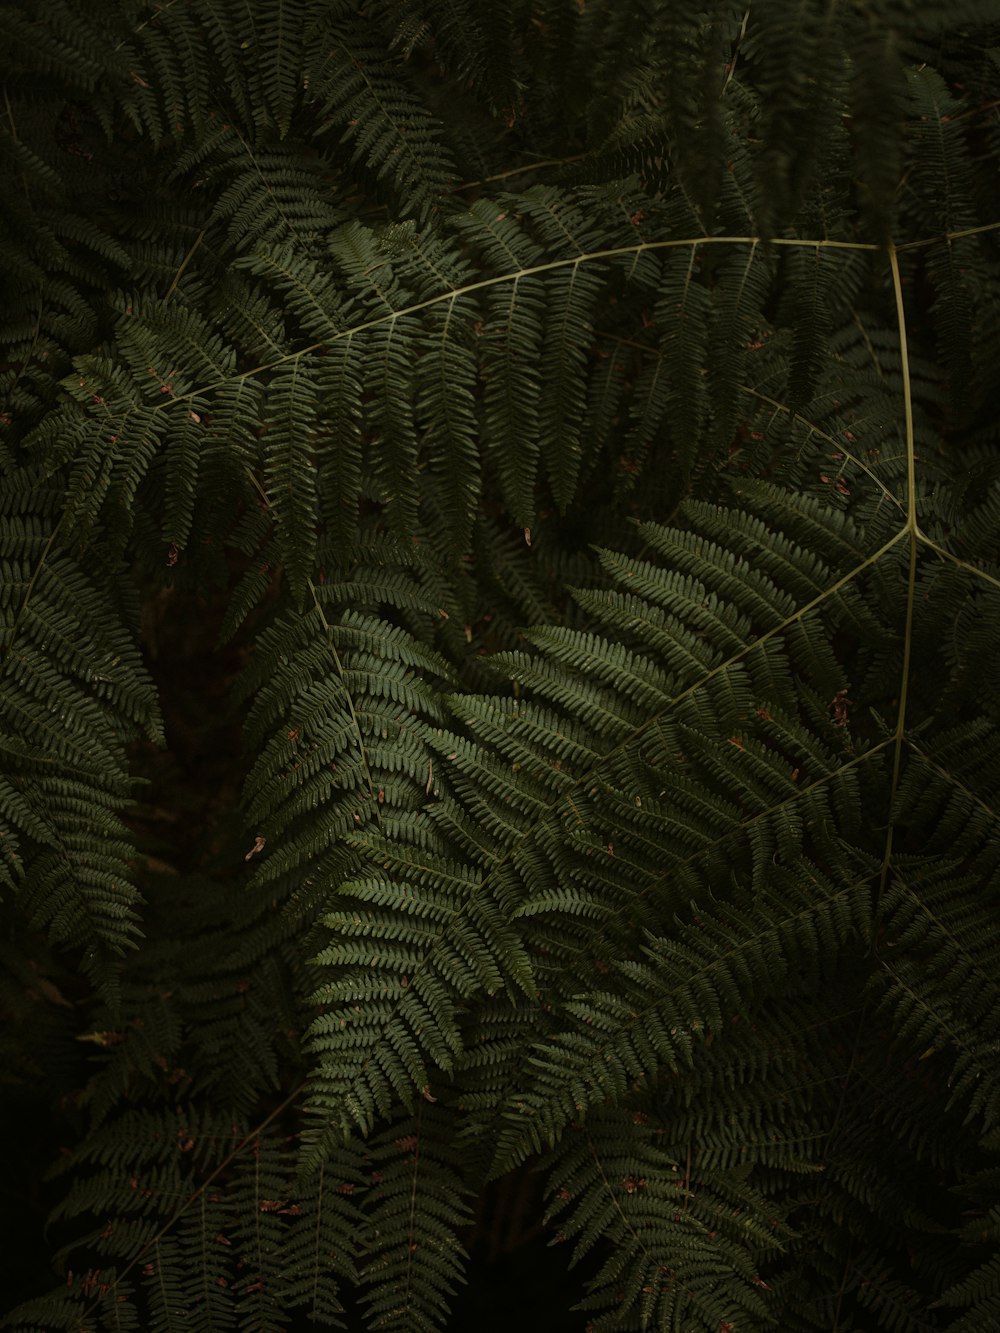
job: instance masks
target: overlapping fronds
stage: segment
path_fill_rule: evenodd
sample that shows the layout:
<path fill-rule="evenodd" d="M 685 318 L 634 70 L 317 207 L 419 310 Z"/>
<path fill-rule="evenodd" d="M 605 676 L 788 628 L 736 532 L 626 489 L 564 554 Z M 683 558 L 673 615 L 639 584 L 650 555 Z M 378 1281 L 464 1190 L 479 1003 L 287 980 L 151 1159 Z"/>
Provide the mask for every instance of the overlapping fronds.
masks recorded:
<path fill-rule="evenodd" d="M 996 975 L 1000 476 L 996 430 L 1000 16 L 993 1 L 681 5 L 671 0 L 395 0 L 92 4 L 17 2 L 0 15 L 9 58 L 0 123 L 6 324 L 0 366 L 0 903 L 11 976 L 0 992 L 17 1032 L 45 1038 L 9 1076 L 59 1108 L 58 1293 L 19 1305 L 5 1328 L 280 1329 L 298 1320 L 395 1332 L 464 1326 L 463 1286 L 487 1223 L 474 1206 L 504 1175 L 544 1167 L 547 1201 L 521 1230 L 572 1245 L 589 1329 L 986 1330 L 995 1324 L 1000 1005 Z"/>

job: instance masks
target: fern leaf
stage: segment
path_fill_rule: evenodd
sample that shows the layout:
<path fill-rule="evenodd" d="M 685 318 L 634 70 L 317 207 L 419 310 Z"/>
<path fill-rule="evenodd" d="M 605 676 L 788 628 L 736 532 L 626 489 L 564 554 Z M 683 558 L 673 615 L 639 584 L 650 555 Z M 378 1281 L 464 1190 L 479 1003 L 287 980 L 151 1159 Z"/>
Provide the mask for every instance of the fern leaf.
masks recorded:
<path fill-rule="evenodd" d="M 401 1120 L 371 1142 L 369 1160 L 372 1184 L 366 1199 L 365 1255 L 361 1270 L 362 1298 L 367 1308 L 368 1326 L 374 1330 L 438 1330 L 448 1312 L 448 1303 L 462 1277 L 463 1252 L 455 1233 L 471 1220 L 460 1177 L 460 1159 L 452 1138 L 452 1118 L 444 1108 L 421 1103 L 412 1116 Z"/>
<path fill-rule="evenodd" d="M 586 364 L 592 333 L 591 311 L 602 285 L 600 276 L 577 265 L 557 273 L 548 284 L 548 317 L 542 345 L 541 373 L 547 388 L 540 404 L 538 431 L 540 447 L 546 460 L 550 486 L 558 508 L 564 512 L 574 499 L 585 458 L 582 434 L 582 427 L 586 398 Z"/>
<path fill-rule="evenodd" d="M 769 980 L 787 976 L 788 960 L 801 957 L 801 951 L 818 960 L 824 950 L 837 950 L 854 935 L 867 935 L 867 895 L 861 883 L 833 885 L 815 869 L 775 876 L 775 895 L 768 904 L 758 902 L 752 915 L 737 907 L 702 910 L 674 943 L 665 939 L 649 942 L 646 962 L 621 966 L 621 991 L 594 992 L 567 1003 L 566 1014 L 572 1025 L 563 1034 L 540 1045 L 529 1059 L 531 1081 L 511 1097 L 504 1112 L 505 1128 L 497 1148 L 497 1159 L 506 1165 L 559 1136 L 565 1126 L 592 1107 L 620 1100 L 635 1080 L 642 1084 L 693 1063 L 706 1034 L 723 1026 L 726 1011 L 744 1007 L 750 994 L 761 996 Z"/>
<path fill-rule="evenodd" d="M 467 551 L 479 506 L 481 466 L 478 441 L 478 411 L 475 392 L 478 372 L 470 335 L 475 336 L 477 307 L 466 299 L 454 297 L 435 314 L 425 337 L 425 348 L 416 367 L 417 413 L 423 420 L 423 442 L 430 455 L 430 466 L 439 474 L 444 510 L 446 548 L 457 557 Z"/>
<path fill-rule="evenodd" d="M 351 162 L 364 164 L 379 181 L 392 181 L 404 211 L 426 217 L 454 177 L 449 157 L 439 141 L 439 127 L 402 78 L 399 65 L 364 31 L 349 35 L 347 30 L 335 27 L 318 42 L 305 74 L 322 130 L 340 129 L 342 143 L 351 145 Z"/>
<path fill-rule="evenodd" d="M 594 1114 L 570 1136 L 569 1149 L 558 1158 L 550 1175 L 548 1220 L 559 1219 L 558 1241 L 575 1238 L 574 1261 L 610 1242 L 614 1249 L 591 1281 L 583 1307 L 592 1313 L 594 1329 L 668 1327 L 715 1329 L 722 1323 L 748 1319 L 763 1322 L 768 1319 L 767 1286 L 757 1271 L 756 1257 L 781 1247 L 764 1199 L 706 1172 L 693 1180 L 690 1165 L 676 1161 L 658 1144 L 656 1132 L 636 1126 L 636 1117 L 617 1109 Z"/>
<path fill-rule="evenodd" d="M 316 414 L 317 386 L 305 367 L 296 361 L 282 373 L 276 375 L 268 387 L 264 425 L 265 487 L 269 504 L 274 514 L 278 545 L 293 597 L 299 605 L 304 600 L 308 582 L 314 572 L 316 544 L 314 517 L 316 512 L 314 419 Z"/>
<path fill-rule="evenodd" d="M 535 515 L 535 484 L 539 460 L 540 390 L 537 365 L 541 355 L 540 325 L 544 291 L 532 279 L 516 279 L 490 293 L 484 338 L 485 418 L 487 459 L 492 462 L 514 521 L 530 531 Z"/>
<path fill-rule="evenodd" d="M 27 523 L 15 514 L 4 514 L 8 549 L 3 562 L 3 657 L 0 669 L 0 709 L 5 770 L 3 817 L 6 827 L 5 873 L 9 883 L 16 884 L 24 919 L 60 945 L 84 948 L 86 969 L 96 982 L 111 985 L 114 961 L 136 942 L 140 899 L 129 865 L 132 849 L 117 813 L 130 797 L 131 785 L 125 747 L 141 731 L 162 740 L 154 689 L 141 663 L 114 586 L 100 560 L 67 554 L 55 545 L 52 491 L 42 491 L 27 505 Z M 8 506 L 18 493 L 16 485 L 7 493 Z"/>

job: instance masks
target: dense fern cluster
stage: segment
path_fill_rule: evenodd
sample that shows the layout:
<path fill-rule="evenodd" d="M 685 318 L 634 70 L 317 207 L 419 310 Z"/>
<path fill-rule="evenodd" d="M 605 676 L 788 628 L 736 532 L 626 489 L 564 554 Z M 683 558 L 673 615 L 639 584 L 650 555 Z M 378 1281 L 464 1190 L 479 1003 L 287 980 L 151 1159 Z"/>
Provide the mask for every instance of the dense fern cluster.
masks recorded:
<path fill-rule="evenodd" d="M 3 1322 L 9 1330 L 366 1328 L 392 1333 L 464 1327 L 461 1289 L 504 1180 L 540 1180 L 521 1233 L 563 1243 L 581 1267 L 580 1330 L 994 1330 L 1000 1323 L 999 827 L 1000 463 L 994 398 L 1000 342 L 1000 9 L 994 0 L 854 4 L 649 0 L 94 0 L 20 0 L 4 7 L 2 481 L 0 492 L 0 842 L 5 1082 L 13 1098 L 53 1102 L 51 1273 Z M 552 1329 L 565 1310 L 524 1312 Z"/>

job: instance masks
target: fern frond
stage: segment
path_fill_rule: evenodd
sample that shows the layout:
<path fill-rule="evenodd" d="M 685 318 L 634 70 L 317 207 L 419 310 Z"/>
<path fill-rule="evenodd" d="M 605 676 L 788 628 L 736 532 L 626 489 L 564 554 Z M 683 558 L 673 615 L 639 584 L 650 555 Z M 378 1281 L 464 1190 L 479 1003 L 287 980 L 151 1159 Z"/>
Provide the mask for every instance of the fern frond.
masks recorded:
<path fill-rule="evenodd" d="M 129 866 L 132 848 L 117 812 L 132 794 L 126 745 L 140 734 L 163 740 L 154 690 L 140 659 L 117 578 L 108 574 L 101 557 L 67 552 L 55 543 L 56 498 L 48 487 L 26 495 L 24 477 L 13 476 L 5 490 L 4 516 L 2 664 L 0 668 L 0 712 L 3 718 L 5 855 L 4 878 L 17 888 L 24 919 L 62 946 L 83 947 L 89 975 L 109 985 L 115 960 L 137 939 L 139 898 Z"/>
<path fill-rule="evenodd" d="M 337 24 L 336 19 L 317 34 L 303 74 L 318 123 L 317 133 L 340 132 L 340 143 L 350 146 L 350 161 L 364 165 L 379 182 L 391 183 L 402 212 L 426 218 L 454 179 L 454 170 L 440 138 L 439 126 L 410 86 L 397 60 L 391 60 L 378 41 L 370 21 L 357 18 L 353 24 Z"/>
<path fill-rule="evenodd" d="M 396 0 L 387 7 L 387 15 L 396 26 L 391 43 L 409 58 L 418 47 L 426 44 L 459 85 L 470 84 L 495 112 L 512 106 L 516 95 L 513 70 L 512 16 L 501 7 L 477 5 L 474 0 L 431 0 L 418 6 Z"/>
<path fill-rule="evenodd" d="M 530 531 L 535 515 L 535 487 L 539 457 L 539 436 L 540 386 L 537 363 L 541 356 L 541 313 L 544 307 L 544 288 L 530 279 L 517 279 L 489 294 L 484 353 L 486 457 L 494 463 L 512 517 L 519 526 Z"/>
<path fill-rule="evenodd" d="M 416 1091 L 428 1094 L 436 1078 L 451 1071 L 462 1048 L 458 1012 L 472 996 L 531 988 L 530 970 L 513 928 L 483 890 L 479 875 L 421 852 L 389 854 L 389 847 L 372 833 L 365 841 L 382 872 L 344 885 L 345 907 L 324 919 L 338 938 L 319 955 L 317 962 L 336 971 L 316 997 L 328 1011 L 313 1025 L 313 1045 L 321 1060 L 314 1091 L 316 1110 L 337 1115 L 323 1139 L 354 1122 L 366 1129 L 387 1113 L 396 1098 L 412 1108 Z M 421 885 L 419 897 L 410 885 Z"/>
<path fill-rule="evenodd" d="M 368 1159 L 372 1183 L 365 1200 L 364 1256 L 360 1273 L 363 1300 L 368 1312 L 368 1326 L 374 1330 L 425 1330 L 432 1333 L 439 1328 L 457 1286 L 462 1280 L 463 1252 L 455 1233 L 471 1219 L 461 1180 L 461 1158 L 452 1139 L 452 1116 L 442 1107 L 420 1103 L 412 1116 L 399 1120 L 370 1143 Z"/>
<path fill-rule="evenodd" d="M 353 1277 L 359 1216 L 355 1195 L 366 1187 L 357 1148 L 336 1158 L 310 1182 L 296 1181 L 287 1145 L 275 1132 L 259 1132 L 224 1115 L 202 1118 L 191 1104 L 135 1111 L 120 1117 L 94 1137 L 93 1153 L 73 1163 L 79 1178 L 60 1212 L 66 1217 L 89 1214 L 99 1222 L 111 1213 L 119 1220 L 103 1239 L 112 1264 L 104 1270 L 70 1274 L 69 1295 L 78 1321 L 99 1308 L 103 1327 L 109 1313 L 125 1328 L 166 1328 L 180 1316 L 194 1329 L 252 1325 L 275 1330 L 288 1309 L 298 1308 L 327 1327 L 343 1328 L 340 1282 Z M 116 1159 L 124 1149 L 130 1153 L 130 1168 L 124 1171 Z"/>
<path fill-rule="evenodd" d="M 646 961 L 620 966 L 620 990 L 595 992 L 566 1003 L 567 1031 L 539 1046 L 529 1058 L 530 1082 L 511 1098 L 504 1112 L 505 1128 L 498 1145 L 498 1160 L 507 1164 L 556 1139 L 565 1127 L 591 1107 L 620 1101 L 632 1086 L 644 1085 L 692 1063 L 707 1033 L 723 1028 L 726 1014 L 746 1007 L 750 996 L 764 997 L 770 979 L 786 981 L 791 959 L 833 957 L 850 938 L 865 938 L 869 929 L 867 899 L 863 881 L 834 886 L 817 870 L 802 870 L 800 877 L 790 872 L 773 876 L 770 900 L 756 899 L 752 912 L 734 906 L 699 909 L 693 924 L 680 931 L 677 940 L 655 939 L 645 947 Z"/>
<path fill-rule="evenodd" d="M 995 420 L 1000 42 L 995 0 L 664 4 L 657 0 L 306 0 L 93 4 L 12 0 L 0 16 L 9 49 L 0 127 L 0 266 L 9 318 L 0 359 L 0 850 L 9 1080 L 40 1127 L 13 1125 L 0 1166 L 16 1200 L 40 1198 L 24 1144 L 61 1142 L 59 1291 L 4 1320 L 19 1329 L 285 1329 L 299 1321 L 399 1330 L 473 1325 L 462 1279 L 499 1264 L 497 1202 L 545 1166 L 549 1210 L 525 1187 L 508 1258 L 533 1262 L 544 1225 L 575 1249 L 594 1329 L 991 1329 L 995 1300 L 1000 1001 L 994 976 L 1000 711 L 988 670 L 1000 650 L 1000 492 Z M 561 1297 L 548 1276 L 522 1303 L 554 1326 Z"/>
<path fill-rule="evenodd" d="M 564 512 L 575 498 L 578 482 L 586 461 L 583 443 L 582 428 L 585 405 L 587 356 L 592 338 L 592 310 L 602 286 L 600 276 L 575 266 L 556 275 L 554 282 L 548 283 L 548 317 L 542 343 L 541 373 L 548 389 L 542 399 L 539 416 L 539 443 L 547 462 L 549 484 L 558 508 Z"/>
<path fill-rule="evenodd" d="M 445 545 L 458 558 L 469 549 L 471 534 L 479 508 L 481 468 L 479 445 L 479 412 L 476 397 L 478 369 L 472 343 L 476 335 L 478 308 L 466 299 L 456 297 L 434 312 L 424 338 L 424 348 L 415 371 L 417 390 L 416 410 L 423 428 L 423 441 L 430 454 L 430 465 L 439 476 Z"/>
<path fill-rule="evenodd" d="M 265 486 L 270 507 L 274 513 L 279 555 L 288 575 L 291 593 L 297 604 L 301 605 L 305 597 L 308 582 L 314 572 L 316 541 L 312 520 L 317 508 L 315 490 L 315 439 L 310 428 L 316 411 L 317 388 L 305 368 L 297 361 L 272 381 L 268 388 L 264 424 Z"/>
<path fill-rule="evenodd" d="M 172 169 L 172 181 L 179 187 L 209 188 L 211 205 L 206 221 L 220 226 L 227 241 L 236 253 L 263 258 L 267 247 L 274 246 L 279 254 L 293 241 L 319 246 L 330 229 L 343 224 L 348 215 L 342 203 L 342 193 L 330 178 L 323 158 L 280 144 L 254 144 L 235 127 L 228 125 L 210 130 L 204 140 L 179 155 Z"/>
<path fill-rule="evenodd" d="M 768 1323 L 767 1284 L 757 1271 L 757 1257 L 781 1249 L 775 1223 L 763 1198 L 707 1171 L 698 1181 L 658 1143 L 659 1132 L 644 1127 L 647 1118 L 619 1110 L 598 1112 L 573 1132 L 553 1168 L 548 1189 L 551 1201 L 547 1220 L 559 1219 L 558 1242 L 575 1238 L 574 1262 L 591 1250 L 611 1251 L 590 1283 L 583 1309 L 596 1312 L 594 1329 L 690 1328 L 708 1330 L 746 1318 Z"/>

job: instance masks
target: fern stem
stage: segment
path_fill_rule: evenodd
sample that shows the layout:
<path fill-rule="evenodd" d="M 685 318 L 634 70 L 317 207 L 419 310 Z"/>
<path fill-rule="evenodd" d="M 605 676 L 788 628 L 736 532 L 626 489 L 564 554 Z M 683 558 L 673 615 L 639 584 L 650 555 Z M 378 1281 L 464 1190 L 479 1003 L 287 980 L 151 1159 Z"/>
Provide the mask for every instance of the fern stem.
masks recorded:
<path fill-rule="evenodd" d="M 854 580 L 866 569 L 874 565 L 906 535 L 907 530 L 903 529 L 896 533 L 871 555 L 781 622 L 706 673 L 690 686 L 672 698 L 666 708 L 655 713 L 632 732 L 630 736 L 608 751 L 601 758 L 601 763 L 619 750 L 632 743 L 649 728 L 657 723 L 678 704 L 706 685 L 717 676 L 777 636 L 781 634 Z"/>
<path fill-rule="evenodd" d="M 584 263 L 598 262 L 631 255 L 689 247 L 731 245 L 802 247 L 877 252 L 882 248 L 875 243 L 842 241 L 826 239 L 774 238 L 767 240 L 761 236 L 728 235 L 692 237 L 658 241 L 644 241 L 629 245 L 609 248 L 544 262 L 455 287 L 420 301 L 337 331 L 330 336 L 270 361 L 199 387 L 184 394 L 172 394 L 168 403 L 156 404 L 154 411 L 163 411 L 176 404 L 186 402 L 238 380 L 248 379 L 313 354 L 334 343 L 456 299 L 530 277 L 574 267 Z"/>
<path fill-rule="evenodd" d="M 949 242 L 966 237 L 1000 230 L 1000 221 L 944 233 L 934 237 L 923 238 L 893 246 L 891 252 L 892 253 L 927 247 L 945 241 Z"/>
<path fill-rule="evenodd" d="M 601 768 L 612 757 L 635 743 L 679 704 L 702 688 L 719 675 L 789 628 L 854 580 L 866 569 L 874 565 L 908 534 L 903 527 L 871 555 L 779 624 L 709 671 L 651 715 L 614 746 L 604 752 L 596 762 L 574 781 L 575 788 L 580 789 L 594 782 Z M 563 790 L 543 809 L 546 816 L 557 810 L 562 803 L 571 804 L 572 798 Z M 492 862 L 486 876 L 501 870 L 516 850 L 512 847 Z M 890 739 L 848 762 L 852 764 L 861 762 L 891 743 Z"/>
<path fill-rule="evenodd" d="M 957 776 L 954 771 L 950 771 L 935 761 L 925 749 L 911 739 L 908 743 L 912 754 L 919 757 L 925 764 L 964 796 L 972 804 L 976 806 L 990 819 L 996 819 L 997 810 Z"/>
<path fill-rule="evenodd" d="M 961 569 L 991 584 L 1000 589 L 1000 579 L 981 569 L 951 552 L 921 531 L 918 535 L 920 541 L 941 557 Z"/>
<path fill-rule="evenodd" d="M 882 863 L 872 916 L 877 922 L 879 906 L 886 883 L 892 858 L 895 827 L 893 815 L 902 769 L 913 632 L 916 576 L 920 535 L 917 519 L 915 449 L 912 395 L 903 291 L 897 252 L 890 244 L 889 253 L 897 316 L 904 402 L 905 443 L 907 472 L 907 521 L 899 536 L 906 536 L 909 543 L 909 553 L 903 638 L 903 654 L 894 739 L 893 761 L 889 791 L 889 811 Z M 874 948 L 878 932 L 873 931 L 872 944 Z"/>
<path fill-rule="evenodd" d="M 206 228 L 202 228 L 189 248 L 176 272 L 164 298 L 166 300 L 170 298 L 176 290 L 183 275 L 201 244 L 206 234 Z"/>
<path fill-rule="evenodd" d="M 160 0 L 155 9 L 141 22 L 137 24 L 129 30 L 129 36 L 134 36 L 150 25 L 162 20 L 162 16 L 177 3 L 177 0 Z M 117 54 L 126 44 L 126 38 L 122 38 L 112 50 Z"/>
<path fill-rule="evenodd" d="M 474 181 L 464 182 L 453 187 L 449 192 L 453 194 L 529 173 L 555 166 L 559 166 L 585 159 L 588 153 L 581 152 L 562 157 L 550 158 L 524 164 Z"/>
<path fill-rule="evenodd" d="M 907 470 L 907 529 L 915 538 L 918 534 L 916 506 L 916 481 L 914 427 L 911 383 L 904 301 L 897 249 L 890 245 L 889 254 L 897 317 L 902 379 L 905 439 Z"/>
<path fill-rule="evenodd" d="M 730 57 L 726 67 L 726 77 L 720 93 L 720 99 L 726 96 L 736 70 L 738 53 L 746 35 L 750 16 L 750 7 L 748 6 L 743 14 L 739 29 L 734 40 Z"/>
<path fill-rule="evenodd" d="M 787 808 L 797 805 L 806 794 L 822 789 L 828 783 L 870 760 L 893 743 L 894 737 L 888 737 L 811 782 L 799 786 L 795 792 L 787 798 L 758 810 L 737 824 L 720 837 L 706 842 L 688 856 L 678 860 L 669 873 L 673 874 L 675 869 L 692 867 L 700 858 L 722 847 L 729 838 L 761 821 L 765 821 Z"/>
<path fill-rule="evenodd" d="M 905 509 L 898 498 L 860 457 L 851 452 L 842 442 L 825 431 L 817 424 L 779 400 L 761 392 L 748 385 L 737 384 L 737 390 L 762 402 L 787 415 L 789 419 L 802 425 L 812 434 L 828 443 L 866 475 L 879 490 L 884 498 L 900 509 Z M 594 335 L 620 346 L 626 346 L 645 354 L 652 354 L 662 359 L 662 350 L 639 341 L 596 329 Z M 708 374 L 703 368 L 701 375 Z"/>
<path fill-rule="evenodd" d="M 860 457 L 846 448 L 842 441 L 835 438 L 816 424 L 784 403 L 749 386 L 737 385 L 738 390 L 771 406 L 777 411 L 784 412 L 792 421 L 800 423 L 808 429 L 810 433 L 827 442 L 840 454 L 865 474 L 881 493 L 882 497 L 900 509 L 904 509 L 898 498 Z"/>

